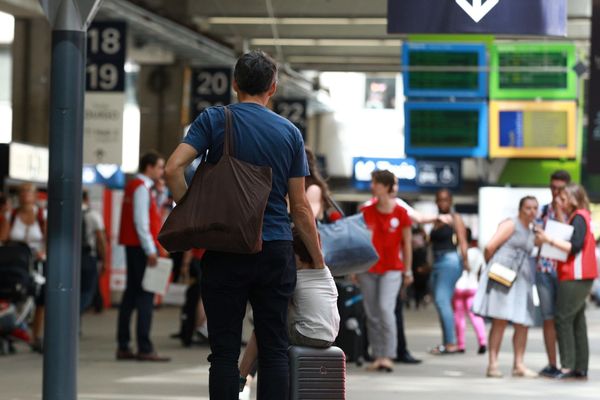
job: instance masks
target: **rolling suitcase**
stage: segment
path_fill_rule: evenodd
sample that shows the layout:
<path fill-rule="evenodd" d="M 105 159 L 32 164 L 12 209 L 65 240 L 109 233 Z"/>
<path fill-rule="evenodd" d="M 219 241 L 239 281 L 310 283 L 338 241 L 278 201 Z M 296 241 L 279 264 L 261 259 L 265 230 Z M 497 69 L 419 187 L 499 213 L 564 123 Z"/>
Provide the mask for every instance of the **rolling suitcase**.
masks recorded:
<path fill-rule="evenodd" d="M 337 347 L 333 346 L 325 349 L 308 347 L 294 346 L 289 347 L 290 373 L 290 400 L 345 400 L 346 361 L 344 352 Z"/>

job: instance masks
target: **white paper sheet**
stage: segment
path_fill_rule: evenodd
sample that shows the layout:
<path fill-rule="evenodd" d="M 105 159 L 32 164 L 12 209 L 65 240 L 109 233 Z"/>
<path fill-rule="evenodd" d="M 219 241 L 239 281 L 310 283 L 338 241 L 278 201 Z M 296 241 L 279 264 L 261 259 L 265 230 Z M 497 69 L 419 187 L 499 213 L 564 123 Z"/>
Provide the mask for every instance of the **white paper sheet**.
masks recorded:
<path fill-rule="evenodd" d="M 573 226 L 552 220 L 549 220 L 546 224 L 545 231 L 548 236 L 554 239 L 559 239 L 568 241 L 572 238 L 573 232 Z M 542 246 L 540 256 L 546 258 L 557 260 L 563 262 L 567 260 L 568 254 L 565 252 L 545 242 Z"/>
<path fill-rule="evenodd" d="M 172 267 L 172 260 L 167 258 L 159 258 L 156 266 L 152 267 L 147 266 L 142 283 L 143 290 L 165 296 L 167 290 Z"/>

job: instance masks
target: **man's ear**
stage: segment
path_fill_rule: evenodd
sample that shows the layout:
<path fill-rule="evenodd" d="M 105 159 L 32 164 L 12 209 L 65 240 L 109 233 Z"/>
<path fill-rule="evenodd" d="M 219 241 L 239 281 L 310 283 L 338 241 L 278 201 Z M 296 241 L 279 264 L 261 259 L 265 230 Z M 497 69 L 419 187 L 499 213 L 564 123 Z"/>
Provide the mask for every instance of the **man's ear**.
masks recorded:
<path fill-rule="evenodd" d="M 267 94 L 268 94 L 269 97 L 271 97 L 276 93 L 277 89 L 277 83 L 278 82 L 274 81 L 271 86 Z"/>
<path fill-rule="evenodd" d="M 233 86 L 234 91 L 239 93 L 239 87 L 237 83 L 237 81 L 233 80 L 232 86 Z"/>

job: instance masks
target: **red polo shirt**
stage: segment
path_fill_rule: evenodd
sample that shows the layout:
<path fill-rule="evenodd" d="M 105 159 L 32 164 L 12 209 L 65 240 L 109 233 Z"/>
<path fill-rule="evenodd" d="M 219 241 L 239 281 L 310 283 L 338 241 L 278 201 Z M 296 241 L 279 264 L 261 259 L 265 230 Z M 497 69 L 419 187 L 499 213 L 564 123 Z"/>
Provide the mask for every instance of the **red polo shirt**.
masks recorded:
<path fill-rule="evenodd" d="M 382 213 L 376 208 L 376 204 L 371 204 L 362 209 L 366 224 L 373 233 L 373 244 L 379 256 L 379 261 L 368 272 L 382 275 L 386 272 L 396 270 L 403 271 L 405 267 L 401 258 L 403 238 L 402 232 L 403 228 L 412 226 L 412 222 L 405 209 L 397 205 L 391 213 L 387 214 Z"/>

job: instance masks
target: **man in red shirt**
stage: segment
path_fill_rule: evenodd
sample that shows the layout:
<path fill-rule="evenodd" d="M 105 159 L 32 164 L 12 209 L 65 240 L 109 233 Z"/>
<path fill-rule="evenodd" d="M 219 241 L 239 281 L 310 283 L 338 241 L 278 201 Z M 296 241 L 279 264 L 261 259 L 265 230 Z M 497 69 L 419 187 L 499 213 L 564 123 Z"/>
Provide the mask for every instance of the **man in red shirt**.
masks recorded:
<path fill-rule="evenodd" d="M 364 207 L 362 211 L 367 225 L 373 233 L 373 243 L 380 257 L 379 261 L 367 273 L 359 274 L 358 278 L 364 298 L 364 304 L 367 317 L 367 329 L 373 356 L 375 360 L 368 369 L 389 371 L 393 369 L 393 360 L 397 355 L 397 333 L 396 320 L 394 312 L 396 301 L 403 279 L 411 280 L 410 267 L 412 263 L 412 245 L 411 220 L 406 210 L 397 204 L 391 195 L 398 180 L 391 171 L 373 171 L 371 189 L 378 201 Z"/>

